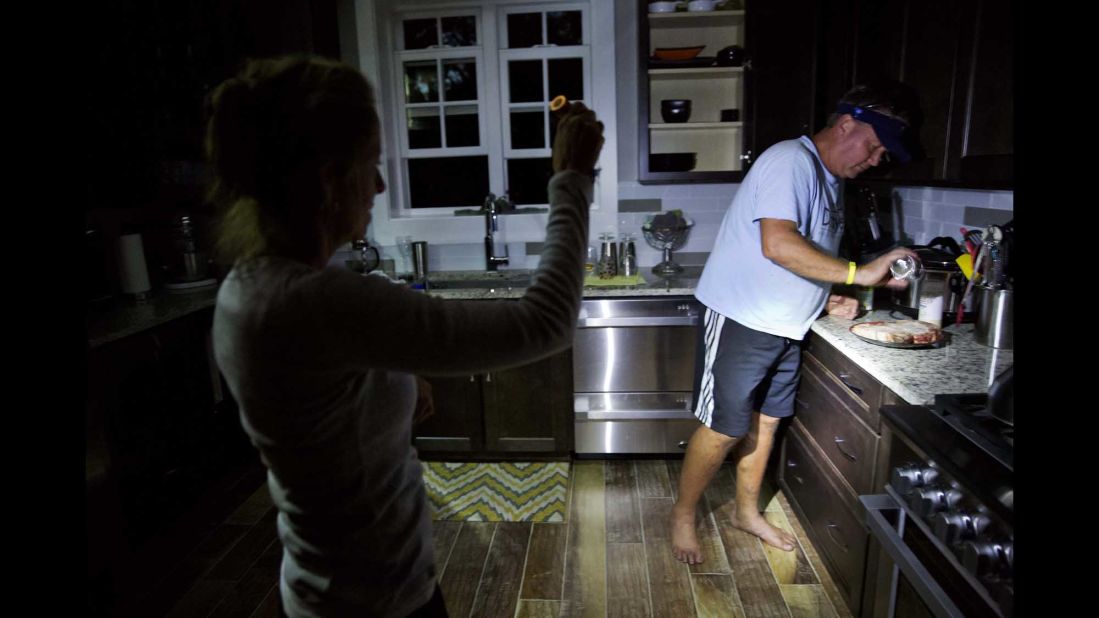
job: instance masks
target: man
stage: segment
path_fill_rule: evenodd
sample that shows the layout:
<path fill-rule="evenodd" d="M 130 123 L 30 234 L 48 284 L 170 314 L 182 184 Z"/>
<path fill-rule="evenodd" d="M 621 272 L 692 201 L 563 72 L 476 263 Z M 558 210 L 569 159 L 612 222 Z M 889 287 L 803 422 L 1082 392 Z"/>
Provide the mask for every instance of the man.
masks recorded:
<path fill-rule="evenodd" d="M 813 136 L 779 142 L 764 152 L 746 176 L 724 218 L 694 296 L 705 305 L 705 362 L 695 414 L 702 423 L 690 439 L 679 482 L 679 495 L 672 513 L 673 550 L 677 559 L 690 565 L 704 561 L 696 534 L 696 508 L 702 493 L 733 447 L 740 446 L 736 458 L 736 492 L 733 525 L 780 549 L 793 551 L 796 539 L 768 523 L 759 512 L 759 490 L 780 418 L 792 416 L 800 369 L 801 340 L 822 310 L 851 320 L 859 309 L 856 299 L 829 294 L 832 283 L 904 287 L 889 277 L 889 263 L 912 251 L 899 247 L 861 266 L 835 257 L 843 231 L 843 210 L 837 199 L 839 183 L 879 164 L 887 152 L 903 161 L 910 160 L 903 137 L 915 108 L 910 90 L 896 82 L 880 84 L 857 86 L 842 97 L 827 126 Z"/>

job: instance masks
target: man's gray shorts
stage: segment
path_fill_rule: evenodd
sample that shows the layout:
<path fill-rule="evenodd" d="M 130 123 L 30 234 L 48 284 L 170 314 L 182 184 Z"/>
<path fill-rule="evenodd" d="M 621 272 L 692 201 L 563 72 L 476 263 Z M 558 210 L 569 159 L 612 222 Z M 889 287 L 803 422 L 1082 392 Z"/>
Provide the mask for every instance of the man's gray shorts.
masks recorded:
<path fill-rule="evenodd" d="M 695 416 L 710 429 L 730 437 L 741 437 L 747 434 L 754 410 L 776 419 L 792 416 L 794 412 L 794 401 L 800 375 L 801 342 L 751 329 L 706 307 L 698 348 L 703 369 L 696 393 Z"/>

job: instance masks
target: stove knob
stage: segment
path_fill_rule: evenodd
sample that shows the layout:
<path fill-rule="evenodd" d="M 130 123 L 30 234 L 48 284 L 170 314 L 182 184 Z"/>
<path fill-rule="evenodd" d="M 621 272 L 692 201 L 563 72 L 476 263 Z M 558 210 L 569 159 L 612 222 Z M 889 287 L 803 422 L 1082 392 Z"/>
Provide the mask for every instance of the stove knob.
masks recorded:
<path fill-rule="evenodd" d="M 931 520 L 932 528 L 936 536 L 947 545 L 951 546 L 962 540 L 968 538 L 966 526 L 966 515 L 958 512 L 942 512 L 934 515 Z"/>
<path fill-rule="evenodd" d="M 954 489 L 938 487 L 927 487 L 918 489 L 909 496 L 909 505 L 916 514 L 925 519 L 936 513 L 950 509 L 960 501 L 962 495 Z"/>
<path fill-rule="evenodd" d="M 1005 568 L 1012 552 L 1010 544 L 1004 545 L 998 543 L 986 541 L 968 541 L 963 544 L 962 554 L 962 560 L 964 567 L 977 577 L 984 577 L 998 572 Z"/>
<path fill-rule="evenodd" d="M 938 472 L 933 468 L 910 465 L 895 467 L 891 475 L 891 485 L 902 494 L 907 494 L 916 488 L 925 486 L 934 481 L 938 476 Z"/>
<path fill-rule="evenodd" d="M 948 511 L 935 514 L 931 519 L 932 528 L 936 536 L 947 545 L 951 546 L 967 540 L 975 539 L 984 532 L 990 522 L 987 516 L 980 514 L 972 514 L 955 511 Z"/>
<path fill-rule="evenodd" d="M 1013 578 L 1013 542 L 1006 542 L 1002 544 L 1002 558 L 1003 556 L 1001 575 L 1006 578 L 1010 579 Z"/>

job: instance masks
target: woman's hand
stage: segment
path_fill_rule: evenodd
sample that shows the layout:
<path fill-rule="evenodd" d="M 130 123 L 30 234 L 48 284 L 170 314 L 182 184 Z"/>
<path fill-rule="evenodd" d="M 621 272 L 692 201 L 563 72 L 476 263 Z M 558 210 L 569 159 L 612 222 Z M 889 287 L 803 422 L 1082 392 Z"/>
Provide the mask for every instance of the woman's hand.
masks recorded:
<path fill-rule="evenodd" d="M 826 314 L 851 320 L 858 316 L 859 308 L 859 304 L 856 298 L 833 294 L 829 296 L 826 306 Z"/>
<path fill-rule="evenodd" d="M 588 176 L 594 176 L 594 168 L 605 140 L 603 136 L 604 124 L 596 118 L 595 113 L 579 102 L 570 102 L 563 116 L 558 121 L 556 135 L 553 147 L 553 171 L 572 170 Z"/>

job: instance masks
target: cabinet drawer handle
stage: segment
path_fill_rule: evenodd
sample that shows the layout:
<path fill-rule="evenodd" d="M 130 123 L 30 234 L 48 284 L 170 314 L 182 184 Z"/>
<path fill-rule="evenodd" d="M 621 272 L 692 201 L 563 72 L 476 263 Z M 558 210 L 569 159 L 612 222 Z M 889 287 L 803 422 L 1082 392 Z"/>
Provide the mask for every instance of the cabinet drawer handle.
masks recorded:
<path fill-rule="evenodd" d="M 476 381 L 476 377 L 475 375 L 471 375 L 469 381 L 472 383 Z"/>
<path fill-rule="evenodd" d="M 788 470 L 796 468 L 797 464 L 793 461 L 788 461 L 787 466 Z M 792 474 L 793 477 L 799 484 L 804 485 L 803 479 L 795 474 Z"/>
<path fill-rule="evenodd" d="M 838 450 L 848 459 L 853 462 L 857 461 L 857 457 L 851 454 L 844 450 L 842 446 L 845 442 L 845 440 L 837 436 L 834 436 L 834 442 Z"/>
<path fill-rule="evenodd" d="M 844 551 L 844 552 L 848 552 L 848 546 L 844 543 L 837 539 L 833 530 L 839 528 L 839 525 L 829 522 L 826 525 L 826 529 L 832 541 Z"/>
<path fill-rule="evenodd" d="M 849 382 L 850 375 L 846 373 L 840 373 L 838 377 L 843 384 L 857 395 L 862 395 L 863 389 Z"/>
<path fill-rule="evenodd" d="M 491 373 L 486 373 L 485 376 L 485 381 L 488 382 L 492 382 Z"/>

